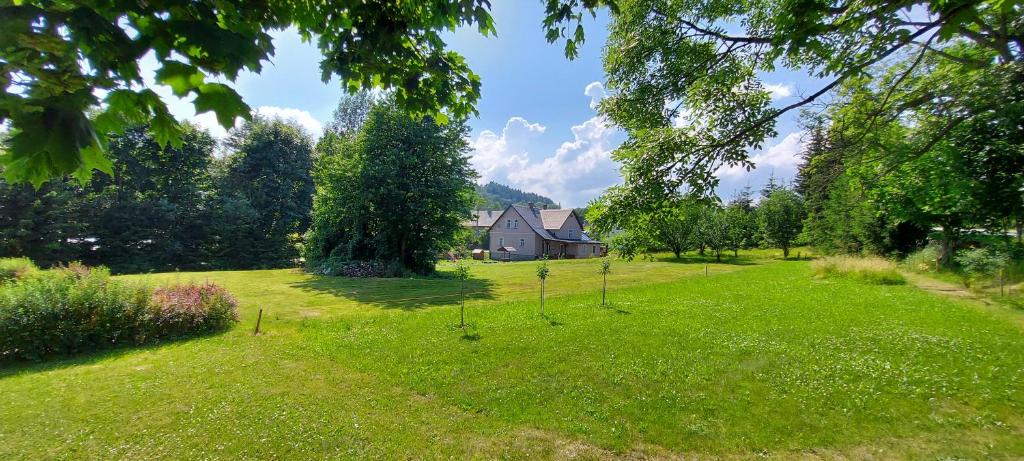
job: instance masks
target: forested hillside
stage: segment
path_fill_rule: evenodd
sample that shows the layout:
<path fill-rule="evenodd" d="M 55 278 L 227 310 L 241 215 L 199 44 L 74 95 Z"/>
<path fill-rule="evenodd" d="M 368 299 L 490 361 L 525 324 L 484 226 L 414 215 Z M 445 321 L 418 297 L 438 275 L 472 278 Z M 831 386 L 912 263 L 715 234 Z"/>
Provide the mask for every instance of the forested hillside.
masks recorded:
<path fill-rule="evenodd" d="M 480 202 L 477 206 L 482 209 L 502 209 L 512 204 L 522 204 L 533 203 L 538 206 L 547 204 L 549 208 L 558 208 L 559 206 L 550 198 L 534 193 L 524 191 L 491 181 L 482 186 L 476 185 L 477 192 L 480 197 Z"/>

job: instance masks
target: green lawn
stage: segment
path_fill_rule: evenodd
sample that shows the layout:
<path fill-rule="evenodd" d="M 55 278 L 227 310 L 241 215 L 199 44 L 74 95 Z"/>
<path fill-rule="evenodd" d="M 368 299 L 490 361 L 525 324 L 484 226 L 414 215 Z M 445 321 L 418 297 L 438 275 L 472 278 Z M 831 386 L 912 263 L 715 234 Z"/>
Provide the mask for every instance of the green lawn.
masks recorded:
<path fill-rule="evenodd" d="M 615 262 L 609 279 L 611 308 L 601 308 L 597 261 L 552 261 L 546 319 L 538 315 L 535 263 L 474 264 L 466 315 L 473 326 L 465 333 L 458 328 L 457 282 L 448 279 L 358 280 L 314 277 L 290 270 L 147 275 L 161 283 L 205 279 L 226 285 L 242 302 L 242 322 L 228 333 L 141 349 L 125 349 L 60 361 L 0 369 L 0 459 L 81 458 L 108 459 L 185 458 L 583 458 L 700 456 L 745 459 L 760 455 L 782 458 L 1024 458 L 1024 313 L 1006 308 L 986 308 L 904 286 L 876 286 L 840 279 L 814 280 L 807 262 L 764 259 L 761 254 L 707 266 L 700 260 Z M 257 309 L 264 308 L 263 335 L 252 336 Z"/>

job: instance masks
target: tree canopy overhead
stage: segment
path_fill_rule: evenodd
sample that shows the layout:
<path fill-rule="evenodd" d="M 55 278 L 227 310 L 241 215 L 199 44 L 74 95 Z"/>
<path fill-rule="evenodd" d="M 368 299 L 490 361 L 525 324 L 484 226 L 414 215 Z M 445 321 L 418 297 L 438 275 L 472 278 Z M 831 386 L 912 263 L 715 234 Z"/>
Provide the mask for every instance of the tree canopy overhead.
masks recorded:
<path fill-rule="evenodd" d="M 909 74 L 925 54 L 970 71 L 1000 73 L 1013 82 L 1024 83 L 1024 22 L 1021 2 L 1012 0 L 970 1 L 957 0 L 741 2 L 726 0 L 625 0 L 618 2 L 605 52 L 605 64 L 611 96 L 602 101 L 601 111 L 629 134 L 627 140 L 614 154 L 621 163 L 626 186 L 615 194 L 626 201 L 650 206 L 685 189 L 698 192 L 711 192 L 717 183 L 715 172 L 724 165 L 754 166 L 747 152 L 762 147 L 765 140 L 775 135 L 775 123 L 780 115 L 826 101 L 844 82 L 856 78 L 874 78 L 875 70 L 896 60 L 907 60 Z M 759 75 L 785 67 L 805 71 L 822 83 L 786 106 L 773 106 Z M 881 106 L 899 105 L 898 111 L 930 109 L 948 124 L 959 113 L 942 94 L 899 100 L 889 100 L 882 89 Z M 891 88 L 901 85 L 900 75 L 884 83 Z M 982 52 L 964 53 L 958 48 L 965 44 Z M 989 99 L 986 109 L 997 108 Z"/>
<path fill-rule="evenodd" d="M 13 132 L 0 158 L 7 180 L 41 183 L 47 179 L 71 175 L 85 181 L 95 169 L 112 173 L 106 150 L 107 135 L 121 133 L 125 126 L 148 123 L 160 145 L 179 142 L 182 129 L 158 94 L 147 88 L 138 62 L 149 54 L 157 60 L 156 83 L 170 87 L 176 96 L 191 99 L 197 113 L 213 112 L 221 125 L 231 129 L 237 117 L 249 118 L 250 109 L 230 84 L 244 70 L 258 73 L 275 52 L 271 32 L 294 27 L 305 41 L 315 42 L 323 55 L 320 66 L 324 83 L 337 75 L 348 92 L 377 88 L 388 89 L 402 109 L 443 122 L 450 117 L 461 119 L 475 113 L 481 83 L 460 54 L 447 50 L 441 34 L 463 26 L 475 27 L 485 36 L 497 33 L 490 12 L 490 0 L 333 0 L 318 2 L 291 0 L 199 0 L 184 2 L 167 0 L 127 1 L 16 0 L 0 2 L 0 124 L 8 123 Z M 543 24 L 549 42 L 564 40 L 566 55 L 572 57 L 583 40 L 582 18 L 609 0 L 543 0 L 547 12 Z"/>

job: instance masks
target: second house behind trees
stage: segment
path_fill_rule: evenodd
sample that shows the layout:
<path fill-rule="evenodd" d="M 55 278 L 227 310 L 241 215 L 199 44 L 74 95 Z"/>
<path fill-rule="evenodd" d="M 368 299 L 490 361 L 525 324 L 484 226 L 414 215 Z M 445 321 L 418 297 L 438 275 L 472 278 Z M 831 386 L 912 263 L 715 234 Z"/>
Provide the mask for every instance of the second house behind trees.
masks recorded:
<path fill-rule="evenodd" d="M 545 255 L 552 259 L 569 258 L 587 258 L 603 256 L 605 251 L 604 245 L 598 241 L 590 239 L 583 229 L 583 222 L 573 209 L 555 209 L 537 208 L 532 203 L 527 205 L 511 205 L 502 212 L 489 228 L 489 247 L 491 258 L 498 260 L 526 260 L 535 259 Z"/>

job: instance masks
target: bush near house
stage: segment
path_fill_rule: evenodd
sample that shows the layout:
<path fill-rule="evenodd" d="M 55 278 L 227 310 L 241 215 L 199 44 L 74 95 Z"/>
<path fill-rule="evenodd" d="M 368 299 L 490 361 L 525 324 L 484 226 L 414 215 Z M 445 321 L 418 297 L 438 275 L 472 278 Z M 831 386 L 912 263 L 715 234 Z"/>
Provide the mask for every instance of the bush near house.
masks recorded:
<path fill-rule="evenodd" d="M 237 319 L 237 302 L 222 288 L 213 284 L 174 286 L 153 290 L 148 285 L 111 279 L 108 268 L 89 268 L 80 264 L 43 271 L 33 271 L 30 275 L 11 280 L 0 287 L 0 360 L 17 359 L 37 360 L 49 356 L 74 354 L 123 345 L 138 345 L 166 338 L 181 337 L 223 329 Z M 4 268 L 15 264 L 9 260 L 0 260 Z"/>

